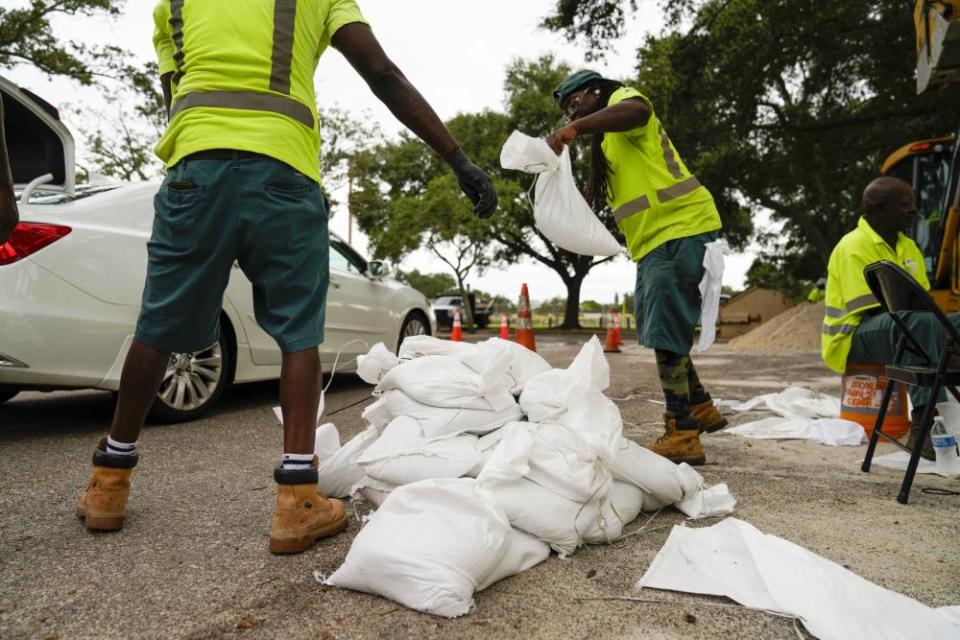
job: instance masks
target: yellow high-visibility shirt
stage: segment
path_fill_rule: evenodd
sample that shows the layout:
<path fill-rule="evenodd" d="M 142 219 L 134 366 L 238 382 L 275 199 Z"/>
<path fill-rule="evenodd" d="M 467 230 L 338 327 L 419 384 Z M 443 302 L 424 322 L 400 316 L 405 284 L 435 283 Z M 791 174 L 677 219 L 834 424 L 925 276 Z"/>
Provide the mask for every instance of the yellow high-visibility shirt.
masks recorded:
<path fill-rule="evenodd" d="M 856 228 L 844 236 L 833 250 L 829 260 L 825 302 L 826 308 L 821 338 L 821 352 L 824 363 L 833 370 L 840 373 L 844 372 L 855 332 L 865 312 L 880 305 L 869 289 L 863 272 L 866 266 L 882 260 L 894 262 L 909 272 L 926 291 L 930 286 L 925 269 L 923 255 L 916 243 L 902 233 L 898 234 L 896 248 L 892 248 L 869 224 L 865 218 L 861 217 Z"/>
<path fill-rule="evenodd" d="M 630 98 L 639 98 L 645 102 L 650 112 L 648 123 L 629 131 L 604 133 L 602 150 L 612 170 L 608 202 L 624 235 L 633 260 L 638 262 L 653 249 L 668 241 L 721 229 L 721 220 L 712 196 L 689 171 L 672 144 L 656 114 L 649 99 L 633 88 L 623 87 L 611 94 L 608 107 Z"/>
<path fill-rule="evenodd" d="M 319 160 L 320 141 L 313 78 L 319 60 L 337 30 L 350 23 L 365 22 L 355 0 L 160 0 L 154 10 L 154 43 L 159 61 L 160 74 L 173 73 L 171 118 L 167 129 L 154 150 L 168 168 L 194 152 L 212 149 L 231 149 L 260 153 L 284 162 L 314 180 L 320 181 Z"/>

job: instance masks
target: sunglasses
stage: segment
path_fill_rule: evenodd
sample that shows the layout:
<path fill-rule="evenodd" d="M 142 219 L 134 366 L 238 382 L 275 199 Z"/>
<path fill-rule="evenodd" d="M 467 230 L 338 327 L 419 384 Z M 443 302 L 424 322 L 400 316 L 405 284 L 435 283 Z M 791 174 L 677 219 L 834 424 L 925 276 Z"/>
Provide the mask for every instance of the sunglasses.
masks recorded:
<path fill-rule="evenodd" d="M 589 93 L 596 95 L 599 95 L 602 91 L 598 88 L 590 90 L 588 89 L 576 94 L 570 98 L 564 110 L 566 116 L 568 121 L 572 121 L 577 113 L 580 104 L 583 98 Z"/>

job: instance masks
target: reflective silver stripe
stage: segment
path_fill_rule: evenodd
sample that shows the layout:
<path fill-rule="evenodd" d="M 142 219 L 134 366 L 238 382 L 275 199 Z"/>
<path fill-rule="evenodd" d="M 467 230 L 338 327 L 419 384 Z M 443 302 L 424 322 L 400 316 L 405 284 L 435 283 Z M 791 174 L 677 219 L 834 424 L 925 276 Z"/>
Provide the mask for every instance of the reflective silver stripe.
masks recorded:
<path fill-rule="evenodd" d="M 172 81 L 178 84 L 184 74 L 183 69 L 185 57 L 183 46 L 183 20 L 182 13 L 184 0 L 170 0 L 170 16 L 169 23 L 171 27 L 171 36 L 175 47 L 175 51 L 173 57 L 176 64 L 176 71 L 173 76 Z"/>
<path fill-rule="evenodd" d="M 845 324 L 830 326 L 824 324 L 822 331 L 823 334 L 832 336 L 840 334 L 849 335 L 853 333 L 858 327 L 854 325 Z"/>
<path fill-rule="evenodd" d="M 868 294 L 855 298 L 847 303 L 847 312 L 851 313 L 864 308 L 867 307 L 878 304 L 877 300 L 873 294 Z"/>
<path fill-rule="evenodd" d="M 275 0 L 272 60 L 272 66 L 270 80 L 270 89 L 278 93 L 289 94 L 291 85 L 291 64 L 293 53 L 297 0 Z"/>
<path fill-rule="evenodd" d="M 648 196 L 641 196 L 641 197 L 628 202 L 618 207 L 614 213 L 615 219 L 618 223 L 630 216 L 650 208 L 650 202 Z"/>
<path fill-rule="evenodd" d="M 695 176 L 690 176 L 689 178 L 666 188 L 657 191 L 658 200 L 663 203 L 690 193 L 701 186 L 701 185 Z"/>
<path fill-rule="evenodd" d="M 678 163 L 669 139 L 665 130 L 661 123 L 659 126 L 659 133 L 661 137 L 661 142 L 664 158 L 668 169 L 674 178 L 679 179 L 684 175 Z"/>
<path fill-rule="evenodd" d="M 183 110 L 199 107 L 227 108 L 273 112 L 292 118 L 310 129 L 314 129 L 314 116 L 309 108 L 292 98 L 278 95 L 258 93 L 250 91 L 210 91 L 206 92 L 191 92 L 178 99 L 174 104 L 170 114 L 171 119 Z"/>
<path fill-rule="evenodd" d="M 845 316 L 847 312 L 842 309 L 826 306 L 826 316 L 832 318 L 841 318 Z"/>

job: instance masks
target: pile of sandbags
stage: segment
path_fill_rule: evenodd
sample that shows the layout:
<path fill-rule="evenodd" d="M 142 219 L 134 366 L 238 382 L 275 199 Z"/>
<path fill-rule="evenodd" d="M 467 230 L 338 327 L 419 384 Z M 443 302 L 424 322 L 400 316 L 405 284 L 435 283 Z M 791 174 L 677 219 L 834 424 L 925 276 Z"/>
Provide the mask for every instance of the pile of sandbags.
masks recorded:
<path fill-rule="evenodd" d="M 358 371 L 380 397 L 363 414 L 371 427 L 340 448 L 332 424 L 318 428 L 317 451 L 321 461 L 320 490 L 330 496 L 360 495 L 379 507 L 356 538 L 343 566 L 326 580 L 328 584 L 378 594 L 418 610 L 453 617 L 470 611 L 474 592 L 545 560 L 551 549 L 565 557 L 584 544 L 605 544 L 618 540 L 640 512 L 675 505 L 691 518 L 730 513 L 735 503 L 725 485 L 708 488 L 700 475 L 687 465 L 676 465 L 623 437 L 620 410 L 604 393 L 610 382 L 609 367 L 596 336 L 586 344 L 568 369 L 554 369 L 536 353 L 497 338 L 477 345 L 447 342 L 423 336 L 406 339 L 397 358 L 380 344 L 359 361 Z"/>

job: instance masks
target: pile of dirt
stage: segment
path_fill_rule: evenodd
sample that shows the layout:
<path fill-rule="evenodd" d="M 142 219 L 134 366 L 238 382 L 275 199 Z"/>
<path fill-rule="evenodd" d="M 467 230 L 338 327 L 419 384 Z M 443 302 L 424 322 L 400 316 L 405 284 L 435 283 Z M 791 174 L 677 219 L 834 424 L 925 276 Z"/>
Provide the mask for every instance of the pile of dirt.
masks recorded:
<path fill-rule="evenodd" d="M 772 318 L 753 330 L 730 341 L 729 345 L 732 349 L 742 351 L 781 352 L 820 352 L 821 333 L 825 309 L 824 302 L 813 304 L 804 302 Z"/>

